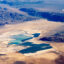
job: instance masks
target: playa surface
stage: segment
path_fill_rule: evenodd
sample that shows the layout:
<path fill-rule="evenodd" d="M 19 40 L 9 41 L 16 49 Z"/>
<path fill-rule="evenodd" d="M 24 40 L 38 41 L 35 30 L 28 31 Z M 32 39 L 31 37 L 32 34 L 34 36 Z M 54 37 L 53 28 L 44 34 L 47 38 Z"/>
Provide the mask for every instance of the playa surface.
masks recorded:
<path fill-rule="evenodd" d="M 36 33 L 40 33 L 39 37 L 33 38 L 29 40 L 29 42 L 33 42 L 37 44 L 40 44 L 45 43 L 49 44 L 54 48 L 49 49 L 42 51 L 44 50 L 40 51 L 39 51 L 35 53 L 22 54 L 18 52 L 9 52 L 12 50 L 10 49 L 11 47 L 8 49 L 7 49 L 8 53 L 4 54 L 1 54 L 0 52 L 0 63 L 3 64 L 63 64 L 64 62 L 63 63 L 64 59 L 64 55 L 63 57 L 64 53 L 64 49 L 63 51 L 64 47 L 64 43 L 60 42 L 61 43 L 52 42 L 50 43 L 46 41 L 44 41 L 38 40 L 41 38 L 47 36 L 52 35 L 60 31 L 63 31 L 64 30 L 63 26 L 64 28 L 64 23 L 59 22 L 57 23 L 58 22 L 53 22 L 41 19 L 42 20 L 38 20 L 30 21 L 18 24 L 14 24 L 6 25 L 0 29 L 0 44 L 1 42 L 0 46 L 2 46 L 0 48 L 1 50 L 6 48 L 3 44 L 4 42 L 4 44 L 8 44 L 8 41 L 12 39 L 8 39 L 7 41 L 6 37 L 12 35 L 20 34 L 21 32 L 26 33 L 26 32 L 30 34 L 28 35 Z M 18 48 L 19 50 L 19 47 Z"/>

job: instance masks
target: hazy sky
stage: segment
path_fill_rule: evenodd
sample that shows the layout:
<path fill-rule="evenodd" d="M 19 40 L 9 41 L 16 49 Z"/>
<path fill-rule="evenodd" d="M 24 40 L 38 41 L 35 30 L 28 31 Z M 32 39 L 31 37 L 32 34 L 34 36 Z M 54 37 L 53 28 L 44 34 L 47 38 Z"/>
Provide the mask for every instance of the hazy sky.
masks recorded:
<path fill-rule="evenodd" d="M 8 1 L 8 2 L 11 2 L 12 1 L 12 2 L 15 2 L 15 1 L 21 1 L 21 2 L 37 2 L 37 1 L 44 1 L 44 2 L 48 2 L 48 3 L 57 3 L 58 4 L 58 3 L 64 3 L 64 0 L 0 0 L 0 1 Z M 57 2 L 59 2 L 57 3 Z"/>
<path fill-rule="evenodd" d="M 64 9 L 64 0 L 0 0 L 0 4 L 3 4 L 15 7 L 19 8 L 24 7 L 28 7 L 35 8 L 33 7 L 40 8 L 47 9 L 51 10 L 49 9 L 56 10 L 60 10 Z M 40 1 L 42 2 L 39 2 Z M 24 2 L 25 2 L 25 3 L 24 4 Z"/>

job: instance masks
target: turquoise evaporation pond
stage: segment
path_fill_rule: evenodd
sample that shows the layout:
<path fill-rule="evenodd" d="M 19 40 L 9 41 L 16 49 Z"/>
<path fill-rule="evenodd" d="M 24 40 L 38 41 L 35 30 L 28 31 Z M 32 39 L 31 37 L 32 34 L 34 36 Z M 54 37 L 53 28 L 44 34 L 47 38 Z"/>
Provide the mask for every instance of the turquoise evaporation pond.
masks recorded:
<path fill-rule="evenodd" d="M 34 37 L 27 36 L 22 34 L 16 35 L 11 36 L 12 39 L 15 39 L 13 40 L 11 40 L 9 44 L 8 42 L 8 45 L 16 44 L 17 45 L 23 42 L 31 39 L 34 38 L 38 37 L 40 34 L 41 33 L 36 33 L 32 34 L 33 36 Z"/>
<path fill-rule="evenodd" d="M 32 42 L 26 42 L 26 41 L 31 39 L 34 38 L 38 37 L 40 34 L 41 33 L 36 33 L 32 34 L 33 36 L 34 37 L 24 35 L 22 34 L 12 36 L 11 38 L 15 40 L 11 40 L 9 44 L 7 45 L 13 45 L 13 44 L 21 46 L 30 46 L 28 48 L 24 49 L 23 49 L 17 52 L 24 54 L 27 53 L 34 53 L 41 50 L 44 50 L 52 48 L 53 47 L 49 45 L 51 44 L 44 44 L 46 43 L 39 44 L 35 44 Z"/>
<path fill-rule="evenodd" d="M 19 45 L 21 43 L 25 42 L 24 41 L 32 39 L 34 37 L 23 35 L 24 34 L 21 34 L 12 36 L 10 37 L 13 39 L 15 40 L 12 40 L 7 44 L 10 45 L 14 44 Z"/>

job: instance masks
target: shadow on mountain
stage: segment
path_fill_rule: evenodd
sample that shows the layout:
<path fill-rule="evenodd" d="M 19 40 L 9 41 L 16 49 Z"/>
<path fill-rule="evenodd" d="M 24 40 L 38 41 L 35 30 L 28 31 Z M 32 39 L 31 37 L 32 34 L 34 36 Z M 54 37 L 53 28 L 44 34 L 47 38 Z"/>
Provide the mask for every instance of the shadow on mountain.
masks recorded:
<path fill-rule="evenodd" d="M 64 22 L 64 13 L 51 12 L 41 12 L 32 8 L 21 8 L 20 10 L 25 12 L 32 16 L 34 16 L 46 19 L 50 21 L 60 22 Z"/>
<path fill-rule="evenodd" d="M 43 41 L 47 41 L 58 42 L 64 42 L 64 32 L 59 32 L 61 33 L 57 33 L 48 37 L 45 37 L 39 39 Z"/>
<path fill-rule="evenodd" d="M 17 61 L 15 62 L 13 63 L 15 64 L 27 64 L 23 61 Z"/>
<path fill-rule="evenodd" d="M 64 56 L 60 56 L 59 58 L 55 60 L 56 64 L 64 64 Z"/>

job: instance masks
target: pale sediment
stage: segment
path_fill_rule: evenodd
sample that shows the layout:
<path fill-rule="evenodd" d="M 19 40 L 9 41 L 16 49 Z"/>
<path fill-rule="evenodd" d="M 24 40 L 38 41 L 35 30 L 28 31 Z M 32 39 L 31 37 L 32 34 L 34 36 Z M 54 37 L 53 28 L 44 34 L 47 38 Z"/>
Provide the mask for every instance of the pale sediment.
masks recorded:
<path fill-rule="evenodd" d="M 9 47 L 7 46 L 8 42 L 8 41 L 12 40 L 8 38 L 9 36 L 23 33 L 23 34 L 26 33 L 30 33 L 28 34 L 30 37 L 31 34 L 36 33 L 40 33 L 40 36 L 36 38 L 34 38 L 30 40 L 28 40 L 28 42 L 32 42 L 37 44 L 46 43 L 50 43 L 48 42 L 40 41 L 39 38 L 46 36 L 48 36 L 55 33 L 59 31 L 62 31 L 64 28 L 62 28 L 64 25 L 64 24 L 59 22 L 57 23 L 58 22 L 53 22 L 41 19 L 41 20 L 32 21 L 28 22 L 26 22 L 19 24 L 7 25 L 3 27 L 4 28 L 0 30 L 0 35 L 1 33 L 0 37 L 0 54 L 3 54 L 5 53 L 4 52 L 6 52 L 5 55 L 6 53 L 7 55 L 8 56 L 3 56 L 4 58 L 8 57 L 9 59 L 8 58 L 8 64 L 9 64 L 13 64 L 15 61 L 24 61 L 28 64 L 30 64 L 31 61 L 32 62 L 35 64 L 42 64 L 42 63 L 39 63 L 42 62 L 43 61 L 43 63 L 44 64 L 47 64 L 48 61 L 48 64 L 52 64 L 56 64 L 54 60 L 54 62 L 52 61 L 49 62 L 49 60 L 53 60 L 51 59 L 55 60 L 59 58 L 59 55 L 55 53 L 54 52 L 58 51 L 62 50 L 60 51 L 63 51 L 62 47 L 61 49 L 59 48 L 58 47 L 59 46 L 61 45 L 57 45 L 57 47 L 56 46 L 55 44 L 51 44 L 51 45 L 53 48 L 42 51 L 44 50 L 42 50 L 35 53 L 33 53 L 23 54 L 25 55 L 18 53 L 15 52 L 22 49 L 24 49 L 24 47 L 19 47 L 21 46 L 17 47 L 14 45 L 13 45 Z M 2 64 L 4 63 L 5 64 L 7 64 L 7 63 L 2 62 L 4 61 L 2 60 L 0 60 Z M 36 59 L 35 60 L 35 62 L 31 60 L 34 60 L 32 59 Z M 37 54 L 38 58 L 37 59 L 36 56 Z M 40 60 L 43 58 L 44 58 L 42 61 Z M 36 60 L 38 60 L 41 62 L 39 62 L 37 61 Z M 33 57 L 31 56 L 35 57 L 35 58 L 31 58 Z M 1 52 L 2 51 L 4 51 L 2 53 Z M 13 59 L 14 57 L 15 59 L 16 60 Z M 51 51 L 55 51 L 53 52 Z M 12 63 L 11 62 L 12 59 Z M 15 50 L 12 50 L 13 49 Z M 29 61 L 30 59 L 30 62 Z"/>

